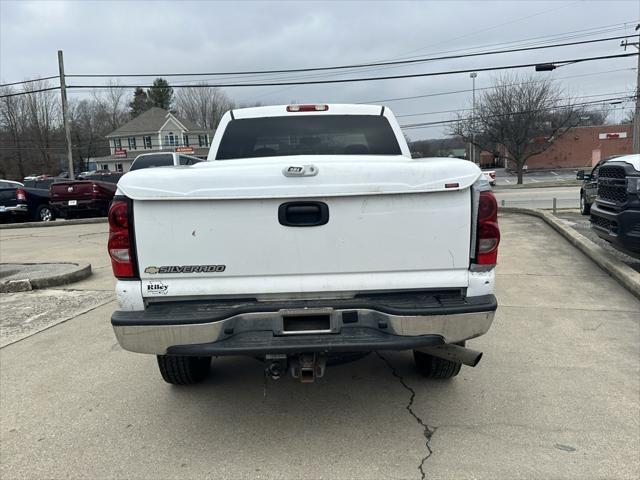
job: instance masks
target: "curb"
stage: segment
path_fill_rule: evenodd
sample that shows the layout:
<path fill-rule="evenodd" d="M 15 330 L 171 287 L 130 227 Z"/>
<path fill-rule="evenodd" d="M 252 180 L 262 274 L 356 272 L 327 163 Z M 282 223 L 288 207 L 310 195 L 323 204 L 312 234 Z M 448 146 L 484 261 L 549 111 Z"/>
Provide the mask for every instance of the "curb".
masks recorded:
<path fill-rule="evenodd" d="M 520 184 L 502 184 L 496 185 L 492 188 L 495 190 L 522 189 L 537 188 L 569 187 L 576 186 L 581 186 L 583 182 L 572 180 L 560 180 L 552 182 L 536 182 Z"/>
<path fill-rule="evenodd" d="M 26 222 L 20 223 L 0 224 L 0 230 L 5 229 L 25 228 L 44 227 L 51 227 L 62 226 L 77 225 L 90 224 L 107 223 L 107 217 L 101 217 L 99 218 L 77 219 L 61 221 L 60 220 L 56 220 L 48 222 Z"/>
<path fill-rule="evenodd" d="M 614 278 L 635 296 L 640 299 L 640 274 L 607 252 L 602 248 L 573 229 L 565 225 L 552 215 L 542 210 L 513 207 L 499 207 L 499 212 L 521 214 L 533 216 L 537 217 L 543 220 L 579 250 L 583 253 L 599 266 L 607 273 Z"/>
<path fill-rule="evenodd" d="M 55 262 L 50 263 L 73 265 L 77 266 L 74 269 L 66 272 L 46 277 L 39 277 L 31 279 L 24 279 L 12 280 L 4 282 L 0 282 L 0 293 L 7 293 L 29 291 L 36 289 L 43 289 L 55 286 L 65 285 L 82 280 L 90 276 L 92 272 L 90 263 Z M 3 265 L 12 265 L 9 263 L 3 263 Z M 21 262 L 20 265 L 29 265 Z M 36 262 L 30 265 L 38 265 Z"/>

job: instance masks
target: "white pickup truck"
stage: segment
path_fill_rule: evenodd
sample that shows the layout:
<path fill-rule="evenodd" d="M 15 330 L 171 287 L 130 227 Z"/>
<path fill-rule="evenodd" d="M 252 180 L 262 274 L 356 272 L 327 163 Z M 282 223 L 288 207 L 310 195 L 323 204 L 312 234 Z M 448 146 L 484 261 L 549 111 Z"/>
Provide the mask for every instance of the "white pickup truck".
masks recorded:
<path fill-rule="evenodd" d="M 108 215 L 110 231 L 108 249 L 117 283 L 118 308 L 111 317 L 118 343 L 126 350 L 156 355 L 163 380 L 177 385 L 199 382 L 208 374 L 212 356 L 245 355 L 264 359 L 266 371 L 275 379 L 287 371 L 307 383 L 323 375 L 328 358 L 385 350 L 413 350 L 417 369 L 427 377 L 450 378 L 458 374 L 461 364 L 476 366 L 482 354 L 465 347 L 465 341 L 484 334 L 490 328 L 498 302 L 493 294 L 499 233 L 496 201 L 479 168 L 469 161 L 449 158 L 412 158 L 399 126 L 390 110 L 376 105 L 279 105 L 226 112 L 215 134 L 207 162 L 192 165 L 139 170 L 122 176 Z"/>

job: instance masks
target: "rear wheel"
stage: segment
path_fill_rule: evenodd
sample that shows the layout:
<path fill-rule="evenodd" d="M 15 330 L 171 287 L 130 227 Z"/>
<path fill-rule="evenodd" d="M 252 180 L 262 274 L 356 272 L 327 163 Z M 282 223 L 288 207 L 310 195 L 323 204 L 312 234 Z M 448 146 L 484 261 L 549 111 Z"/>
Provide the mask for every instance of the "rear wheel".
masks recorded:
<path fill-rule="evenodd" d="M 36 213 L 36 219 L 39 221 L 47 222 L 55 219 L 55 216 L 52 209 L 47 205 L 40 205 L 37 210 Z"/>
<path fill-rule="evenodd" d="M 580 198 L 580 213 L 583 215 L 589 215 L 590 213 L 590 209 L 591 205 L 588 202 L 584 193 L 583 193 Z"/>
<path fill-rule="evenodd" d="M 413 352 L 416 366 L 419 372 L 425 377 L 439 379 L 448 379 L 456 376 L 460 371 L 462 364 L 454 362 L 437 357 L 415 350 Z M 465 342 L 460 342 L 455 345 L 465 346 Z"/>
<path fill-rule="evenodd" d="M 196 357 L 184 356 L 158 355 L 157 359 L 160 372 L 165 382 L 177 385 L 186 385 L 198 383 L 206 378 L 210 370 L 211 357 Z"/>

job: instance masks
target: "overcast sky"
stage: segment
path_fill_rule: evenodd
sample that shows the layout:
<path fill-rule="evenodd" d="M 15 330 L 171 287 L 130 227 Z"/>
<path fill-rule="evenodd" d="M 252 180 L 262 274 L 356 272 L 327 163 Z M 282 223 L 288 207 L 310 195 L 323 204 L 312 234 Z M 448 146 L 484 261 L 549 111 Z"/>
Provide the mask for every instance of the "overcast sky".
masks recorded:
<path fill-rule="evenodd" d="M 316 67 L 391 60 L 408 57 L 427 57 L 447 51 L 468 52 L 499 43 L 490 49 L 514 47 L 536 36 L 549 43 L 632 34 L 640 16 L 640 1 L 487 1 L 373 2 L 220 2 L 82 1 L 73 2 L 0 0 L 0 80 L 4 83 L 57 74 L 57 49 L 63 49 L 67 74 L 184 73 Z M 238 103 L 260 102 L 264 104 L 326 102 L 356 103 L 469 89 L 472 83 L 467 72 L 453 75 L 327 85 L 226 88 L 227 94 Z M 434 61 L 411 66 L 340 73 L 344 78 L 442 71 L 560 60 L 623 53 L 619 39 L 601 43 L 470 58 Z M 636 57 L 571 65 L 537 75 L 554 78 L 571 77 L 557 82 L 572 95 L 618 94 L 635 90 Z M 464 93 L 383 102 L 398 115 L 451 110 L 470 106 L 471 93 Z M 400 117 L 400 124 L 437 121 L 452 118 L 452 112 Z M 441 126 L 408 131 L 410 138 L 435 138 L 444 134 Z M 479 72 L 476 87 L 487 87 L 496 73 Z M 328 72 L 295 75 L 306 79 L 339 78 Z M 106 80 L 68 79 L 68 84 L 104 84 Z M 144 84 L 148 78 L 120 79 L 122 84 Z M 192 78 L 168 78 L 171 84 L 193 82 Z M 626 112 L 613 111 L 614 119 L 620 120 Z M 292 74 L 271 77 L 290 80 Z M 518 71 L 531 75 L 533 68 Z M 631 110 L 632 101 L 621 106 Z M 71 97 L 86 94 L 76 90 Z"/>

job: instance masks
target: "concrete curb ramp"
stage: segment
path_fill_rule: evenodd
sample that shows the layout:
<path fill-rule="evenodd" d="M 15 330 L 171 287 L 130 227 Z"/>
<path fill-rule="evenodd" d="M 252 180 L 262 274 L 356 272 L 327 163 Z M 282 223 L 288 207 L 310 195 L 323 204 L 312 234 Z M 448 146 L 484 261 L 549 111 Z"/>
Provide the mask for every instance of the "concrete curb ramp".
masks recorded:
<path fill-rule="evenodd" d="M 28 222 L 16 223 L 0 224 L 0 230 L 5 229 L 25 228 L 44 227 L 50 227 L 65 226 L 89 224 L 106 223 L 108 219 L 105 217 L 101 217 L 97 218 L 78 219 L 68 220 L 56 220 L 48 222 Z"/>
<path fill-rule="evenodd" d="M 0 280 L 0 293 L 5 293 L 43 289 L 55 286 L 64 285 L 76 282 L 86 278 L 92 274 L 91 265 L 87 263 L 55 262 L 49 263 L 0 263 L 0 273 L 7 273 L 1 277 L 10 277 L 6 280 Z M 15 273 L 10 270 L 13 268 L 17 271 Z M 38 271 L 38 267 L 42 267 L 42 271 Z"/>
<path fill-rule="evenodd" d="M 499 207 L 499 212 L 506 213 L 512 213 L 530 215 L 540 218 L 558 232 L 573 245 L 586 255 L 606 272 L 620 283 L 633 294 L 640 299 L 640 274 L 624 263 L 570 227 L 567 226 L 551 214 L 541 210 L 512 207 Z"/>

